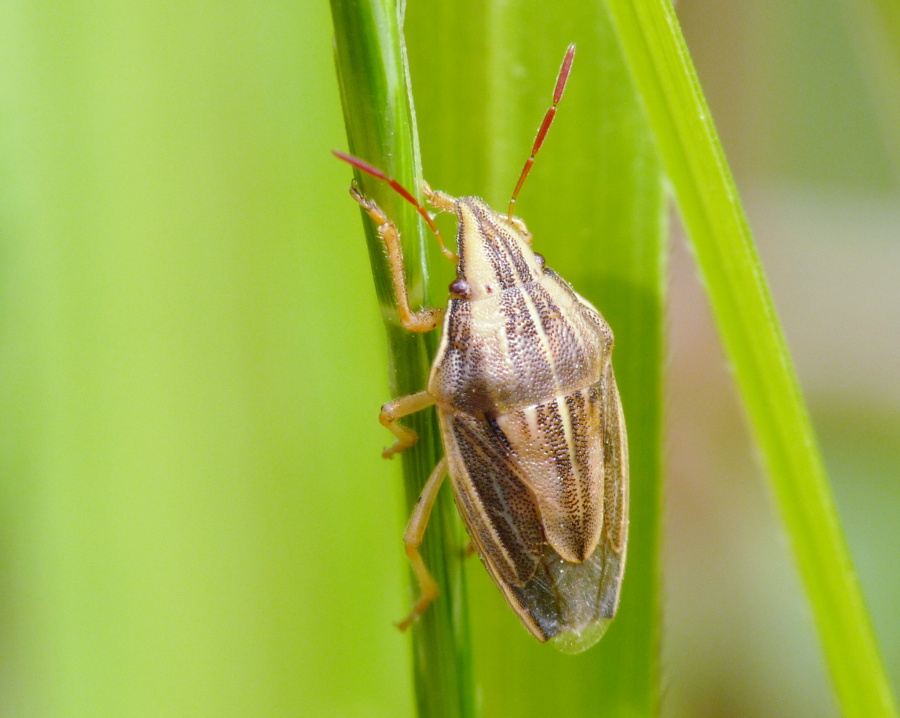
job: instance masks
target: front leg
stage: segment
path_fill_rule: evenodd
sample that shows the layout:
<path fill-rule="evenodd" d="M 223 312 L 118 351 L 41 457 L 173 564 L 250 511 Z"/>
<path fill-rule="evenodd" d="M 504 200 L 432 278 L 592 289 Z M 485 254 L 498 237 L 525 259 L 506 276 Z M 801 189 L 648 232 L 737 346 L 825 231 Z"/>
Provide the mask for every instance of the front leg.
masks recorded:
<path fill-rule="evenodd" d="M 397 436 L 397 441 L 390 447 L 386 448 L 382 453 L 383 458 L 389 458 L 413 445 L 417 441 L 418 437 L 415 431 L 398 423 L 398 419 L 426 408 L 434 404 L 435 400 L 426 390 L 415 394 L 398 398 L 383 405 L 379 417 L 379 422 Z"/>
<path fill-rule="evenodd" d="M 350 187 L 350 194 L 366 211 L 378 226 L 377 232 L 387 248 L 393 286 L 400 320 L 403 327 L 410 331 L 423 333 L 431 331 L 442 323 L 444 310 L 440 308 L 426 308 L 412 313 L 409 303 L 402 250 L 399 232 L 395 224 L 391 222 L 375 202 L 364 197 L 355 187 Z"/>

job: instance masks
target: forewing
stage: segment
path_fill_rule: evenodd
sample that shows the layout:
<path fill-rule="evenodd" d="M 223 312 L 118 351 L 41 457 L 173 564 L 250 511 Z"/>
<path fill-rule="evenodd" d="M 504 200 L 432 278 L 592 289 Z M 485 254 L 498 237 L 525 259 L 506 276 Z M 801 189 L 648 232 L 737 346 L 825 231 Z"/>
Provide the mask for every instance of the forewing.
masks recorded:
<path fill-rule="evenodd" d="M 620 398 L 611 364 L 609 364 L 604 372 L 602 380 L 604 403 L 603 425 L 604 479 L 604 539 L 612 549 L 623 554 L 627 540 L 629 484 L 629 473 L 628 448 L 624 417 Z"/>
<path fill-rule="evenodd" d="M 546 546 L 532 580 L 523 586 L 500 585 L 507 599 L 533 634 L 541 640 L 553 640 L 561 649 L 571 652 L 584 651 L 600 639 L 616 613 L 625 562 L 627 534 L 628 481 L 627 444 L 620 400 L 611 366 L 608 364 L 593 393 L 601 399 L 602 412 L 599 421 L 603 463 L 602 489 L 603 493 L 602 530 L 597 544 L 587 559 L 580 563 L 568 562 L 550 545 Z"/>
<path fill-rule="evenodd" d="M 516 474 L 505 447 L 498 440 L 491 424 L 485 419 L 462 414 L 439 412 L 441 426 L 456 502 L 473 542 L 498 584 L 524 585 L 533 577 L 544 549 L 544 536 L 536 503 L 528 488 Z"/>

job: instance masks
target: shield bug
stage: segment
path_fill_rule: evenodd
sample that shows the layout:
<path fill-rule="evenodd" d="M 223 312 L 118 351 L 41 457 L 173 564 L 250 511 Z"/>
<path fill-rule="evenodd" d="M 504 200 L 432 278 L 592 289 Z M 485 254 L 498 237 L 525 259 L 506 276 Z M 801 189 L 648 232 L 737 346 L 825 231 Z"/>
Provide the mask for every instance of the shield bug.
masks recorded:
<path fill-rule="evenodd" d="M 419 552 L 429 515 L 445 475 L 450 475 L 455 501 L 478 554 L 512 609 L 538 641 L 550 641 L 569 653 L 585 650 L 600 639 L 616 612 L 626 553 L 628 488 L 627 444 L 622 409 L 611 364 L 613 334 L 602 316 L 531 249 L 532 238 L 523 222 L 513 215 L 516 199 L 556 113 L 574 57 L 574 45 L 568 48 L 552 98 L 505 214 L 495 211 L 478 197 L 456 197 L 424 187 L 425 197 L 436 210 L 454 213 L 458 222 L 456 255 L 445 246 L 431 215 L 395 180 L 358 158 L 336 152 L 337 157 L 389 184 L 418 209 L 457 268 L 447 308 L 410 309 L 398 229 L 377 206 L 352 187 L 351 194 L 376 223 L 387 250 L 400 320 L 405 329 L 423 333 L 444 326 L 426 390 L 384 404 L 379 421 L 398 438 L 382 455 L 388 458 L 416 443 L 417 435 L 398 420 L 435 404 L 445 455 L 432 472 L 409 522 L 404 540 L 422 595 L 400 627 L 405 629 L 437 596 L 437 587 Z"/>

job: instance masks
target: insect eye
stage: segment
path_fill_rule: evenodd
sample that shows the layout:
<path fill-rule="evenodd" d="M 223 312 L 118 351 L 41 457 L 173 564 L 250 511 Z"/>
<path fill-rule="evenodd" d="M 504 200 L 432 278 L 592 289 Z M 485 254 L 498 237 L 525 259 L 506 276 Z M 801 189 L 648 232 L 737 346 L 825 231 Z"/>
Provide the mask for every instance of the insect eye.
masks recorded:
<path fill-rule="evenodd" d="M 534 257 L 540 269 L 544 269 L 546 262 L 544 256 L 538 253 L 535 253 Z"/>
<path fill-rule="evenodd" d="M 460 277 L 453 281 L 449 286 L 450 293 L 455 297 L 464 299 L 469 297 L 470 289 L 468 282 L 464 278 Z"/>

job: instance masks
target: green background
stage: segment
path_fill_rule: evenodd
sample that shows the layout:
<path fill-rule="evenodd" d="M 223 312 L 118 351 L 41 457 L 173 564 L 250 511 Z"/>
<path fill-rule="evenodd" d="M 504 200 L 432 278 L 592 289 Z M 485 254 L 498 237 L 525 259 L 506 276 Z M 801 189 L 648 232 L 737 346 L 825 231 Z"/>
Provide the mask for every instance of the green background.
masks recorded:
<path fill-rule="evenodd" d="M 0 716 L 405 716 L 413 713 L 408 641 L 390 626 L 408 606 L 398 468 L 377 458 L 388 437 L 374 418 L 387 395 L 386 352 L 357 212 L 346 193 L 350 172 L 327 153 L 346 144 L 334 75 L 329 11 L 325 3 L 4 3 L 0 9 Z M 859 25 L 836 4 L 764 2 L 678 3 L 686 33 L 741 188 L 817 424 L 850 545 L 894 684 L 900 680 L 900 577 L 896 565 L 900 415 L 896 325 L 898 168 L 872 90 L 884 76 L 855 54 Z M 747 439 L 732 387 L 689 263 L 676 237 L 672 273 L 668 505 L 663 548 L 663 713 L 674 716 L 819 716 L 836 714 L 803 599 Z M 501 672 L 506 662 L 481 646 L 483 669 Z M 474 560 L 467 570 L 480 595 L 484 571 Z M 445 187 L 452 192 L 494 192 L 484 187 Z"/>

